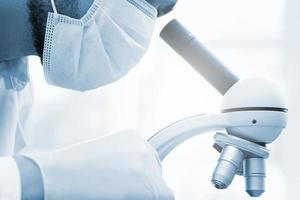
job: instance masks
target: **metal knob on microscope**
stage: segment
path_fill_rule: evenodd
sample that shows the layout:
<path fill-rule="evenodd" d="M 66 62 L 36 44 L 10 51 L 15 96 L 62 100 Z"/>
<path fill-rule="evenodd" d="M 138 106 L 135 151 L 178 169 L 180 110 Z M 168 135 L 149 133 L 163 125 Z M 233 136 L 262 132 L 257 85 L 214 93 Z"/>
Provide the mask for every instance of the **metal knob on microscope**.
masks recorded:
<path fill-rule="evenodd" d="M 227 145 L 223 149 L 212 177 L 212 184 L 218 189 L 225 189 L 230 185 L 244 158 L 244 155 L 242 151 L 235 147 Z"/>
<path fill-rule="evenodd" d="M 248 158 L 244 160 L 244 165 L 243 163 L 244 169 L 243 171 L 244 173 L 246 187 L 246 191 L 250 196 L 254 197 L 258 197 L 262 195 L 265 191 L 265 176 L 266 178 L 265 169 L 265 159 L 261 158 Z"/>

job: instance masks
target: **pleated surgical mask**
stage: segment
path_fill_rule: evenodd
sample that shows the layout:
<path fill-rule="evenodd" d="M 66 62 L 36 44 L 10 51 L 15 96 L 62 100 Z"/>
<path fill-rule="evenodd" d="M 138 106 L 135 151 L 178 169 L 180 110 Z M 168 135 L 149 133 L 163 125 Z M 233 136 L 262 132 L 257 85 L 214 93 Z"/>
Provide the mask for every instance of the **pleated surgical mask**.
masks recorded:
<path fill-rule="evenodd" d="M 124 76 L 128 72 L 140 61 L 149 46 L 152 36 L 157 14 L 157 10 L 144 0 L 95 0 L 86 14 L 80 19 L 75 19 L 58 13 L 54 0 L 51 0 L 52 7 L 54 12 L 48 14 L 43 57 L 43 64 L 46 81 L 50 84 L 56 86 L 75 90 L 84 91 L 94 89 L 113 82 Z"/>

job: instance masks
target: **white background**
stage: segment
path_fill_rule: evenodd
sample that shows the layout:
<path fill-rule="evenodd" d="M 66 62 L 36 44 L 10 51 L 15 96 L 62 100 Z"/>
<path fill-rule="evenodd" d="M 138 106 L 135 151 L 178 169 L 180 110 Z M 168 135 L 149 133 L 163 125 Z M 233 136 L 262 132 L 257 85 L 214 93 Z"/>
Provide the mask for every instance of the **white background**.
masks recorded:
<path fill-rule="evenodd" d="M 26 140 L 33 148 L 42 149 L 54 148 L 60 145 L 66 145 L 86 139 L 114 133 L 124 129 L 131 129 L 138 130 L 146 139 L 169 124 L 182 118 L 201 113 L 218 113 L 222 97 L 211 86 L 165 44 L 158 36 L 161 29 L 169 21 L 175 17 L 181 21 L 215 54 L 241 78 L 256 76 L 265 76 L 274 80 L 283 87 L 291 107 L 297 109 L 296 103 L 300 98 L 297 94 L 300 87 L 297 57 L 300 60 L 295 42 L 298 38 L 294 30 L 300 20 L 300 3 L 296 0 L 290 0 L 289 4 L 284 0 L 179 0 L 176 10 L 171 14 L 158 20 L 156 29 L 150 49 L 140 64 L 123 79 L 111 85 L 86 93 L 72 92 L 46 85 L 38 58 L 30 57 L 30 70 L 35 89 L 35 104 L 31 117 Z M 165 178 L 179 200 L 220 199 L 250 199 L 244 191 L 244 185 L 243 178 L 237 177 L 229 189 L 222 191 L 215 190 L 210 183 L 210 178 L 218 158 L 218 153 L 213 150 L 213 133 L 192 139 L 175 150 L 163 163 Z M 297 188 L 300 184 L 299 177 L 299 169 L 295 160 L 299 160 L 296 147 L 297 136 L 293 134 L 297 127 L 297 113 L 292 109 L 290 118 L 293 125 L 283 135 L 279 140 L 270 145 L 271 157 L 268 161 L 267 170 L 267 191 L 261 199 L 267 200 L 297 199 Z M 287 13 L 296 13 L 288 16 Z M 293 146 L 289 145 L 291 141 Z"/>

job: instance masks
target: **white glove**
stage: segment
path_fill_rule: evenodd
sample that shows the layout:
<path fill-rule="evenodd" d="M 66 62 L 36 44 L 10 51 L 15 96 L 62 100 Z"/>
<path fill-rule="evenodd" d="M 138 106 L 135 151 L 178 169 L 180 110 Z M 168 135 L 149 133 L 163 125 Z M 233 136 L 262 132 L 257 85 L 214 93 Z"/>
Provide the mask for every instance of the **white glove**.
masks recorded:
<path fill-rule="evenodd" d="M 122 132 L 114 135 L 70 146 L 66 148 L 51 152 L 24 155 L 35 161 L 39 166 L 43 175 L 44 183 L 45 200 L 119 200 L 159 200 L 170 200 L 174 199 L 173 194 L 166 185 L 162 177 L 160 161 L 155 150 L 137 134 L 132 132 Z"/>

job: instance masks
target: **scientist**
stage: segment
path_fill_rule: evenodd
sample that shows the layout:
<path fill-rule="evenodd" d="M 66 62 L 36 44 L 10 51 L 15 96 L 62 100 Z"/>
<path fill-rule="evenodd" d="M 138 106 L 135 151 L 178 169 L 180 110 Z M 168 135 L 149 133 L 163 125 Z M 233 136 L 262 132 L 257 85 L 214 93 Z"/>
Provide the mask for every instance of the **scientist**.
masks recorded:
<path fill-rule="evenodd" d="M 176 5 L 176 0 L 10 0 L 0 2 L 0 132 L 0 200 L 61 200 L 70 199 L 74 200 L 113 199 L 138 200 L 147 199 L 173 199 L 173 195 L 162 179 L 160 162 L 154 149 L 137 134 L 129 131 L 76 144 L 49 152 L 25 153 L 20 152 L 26 145 L 23 136 L 24 128 L 32 102 L 32 87 L 28 76 L 27 56 L 36 55 L 41 58 L 45 77 L 47 83 L 60 87 L 81 91 L 91 90 L 113 82 L 122 77 L 138 63 L 148 48 L 157 16 L 161 16 L 169 12 Z"/>

